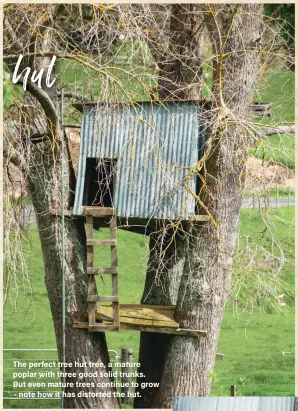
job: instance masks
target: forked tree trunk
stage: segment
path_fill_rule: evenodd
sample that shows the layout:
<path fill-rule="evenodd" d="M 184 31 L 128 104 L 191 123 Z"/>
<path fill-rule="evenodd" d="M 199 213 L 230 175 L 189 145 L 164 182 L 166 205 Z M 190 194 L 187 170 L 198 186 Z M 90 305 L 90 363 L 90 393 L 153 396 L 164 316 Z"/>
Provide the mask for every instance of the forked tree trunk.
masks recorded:
<path fill-rule="evenodd" d="M 86 239 L 84 221 L 68 217 L 64 218 L 64 229 L 62 233 L 62 223 L 61 212 L 63 195 L 65 208 L 72 206 L 71 202 L 75 185 L 73 169 L 66 140 L 63 156 L 61 158 L 63 132 L 58 125 L 54 135 L 47 124 L 49 112 L 46 107 L 42 106 L 27 92 L 25 96 L 26 105 L 24 109 L 23 123 L 24 135 L 28 137 L 25 141 L 23 171 L 32 200 L 36 215 L 45 268 L 45 282 L 49 298 L 57 344 L 59 361 L 72 365 L 61 367 L 61 371 L 77 375 L 70 377 L 66 377 L 64 382 L 74 384 L 61 390 L 65 392 L 63 408 L 119 408 L 118 399 L 113 396 L 115 389 L 107 387 L 97 387 L 98 382 L 109 385 L 113 378 L 107 374 L 112 370 L 108 367 L 109 359 L 108 350 L 104 333 L 92 333 L 85 329 L 78 329 L 73 327 L 73 322 L 77 321 L 81 322 L 87 320 L 87 280 L 86 257 Z M 46 131 L 45 141 L 34 145 L 29 141 L 28 136 L 38 132 L 42 134 Z M 57 92 L 54 85 L 50 90 L 44 84 L 44 88 L 56 106 L 58 114 Z M 35 64 L 37 69 L 46 64 L 46 59 L 39 59 Z M 65 319 L 65 352 L 63 348 L 63 315 Z M 95 372 L 106 372 L 107 376 L 100 378 L 95 375 Z M 63 263 L 64 269 L 65 286 L 63 290 L 62 279 Z M 63 293 L 65 297 L 65 312 L 63 312 Z M 88 396 L 88 393 L 98 393 L 97 397 Z M 79 378 L 79 373 L 88 373 L 83 378 Z M 58 210 L 58 215 L 53 215 L 53 210 Z M 89 386 L 76 385 L 87 382 Z M 99 369 L 91 364 L 98 363 Z M 50 44 L 45 41 L 43 46 Z M 87 364 L 82 367 L 83 362 Z M 84 394 L 79 396 L 80 392 Z"/>
<path fill-rule="evenodd" d="M 145 358 L 149 337 L 158 339 L 158 350 L 167 355 L 158 369 L 159 388 L 154 390 L 135 403 L 137 407 L 171 408 L 173 396 L 194 395 L 200 396 L 209 395 L 217 345 L 225 304 L 231 288 L 231 274 L 235 242 L 238 231 L 242 198 L 242 191 L 245 173 L 246 153 L 252 141 L 245 128 L 238 124 L 228 124 L 227 120 L 245 119 L 252 101 L 259 65 L 259 46 L 262 6 L 257 4 L 244 4 L 236 7 L 232 5 L 217 6 L 217 25 L 209 21 L 209 30 L 213 30 L 216 53 L 228 53 L 224 59 L 215 60 L 215 76 L 214 101 L 221 114 L 212 120 L 218 124 L 210 130 L 209 143 L 213 148 L 206 164 L 207 190 L 201 192 L 201 198 L 214 219 L 206 223 L 196 224 L 189 229 L 185 252 L 183 268 L 177 299 L 176 318 L 182 327 L 187 328 L 207 330 L 207 337 L 196 337 L 173 336 L 169 338 L 141 336 L 140 359 Z M 152 350 L 147 353 L 146 361 L 143 367 L 143 373 L 150 375 L 149 364 L 155 361 L 156 352 Z M 152 275 L 148 271 L 146 282 L 148 290 Z M 221 46 L 218 40 L 217 29 L 221 30 Z"/>
<path fill-rule="evenodd" d="M 87 288 L 85 234 L 83 221 L 65 217 L 65 230 L 62 234 L 62 221 L 60 216 L 51 215 L 51 211 L 56 207 L 61 207 L 60 197 L 61 189 L 61 162 L 53 160 L 52 149 L 49 144 L 39 144 L 34 147 L 30 155 L 27 181 L 36 215 L 42 249 L 45 268 L 45 281 L 50 303 L 58 350 L 59 360 L 63 362 L 62 301 L 63 292 L 62 283 L 62 265 L 63 259 L 65 266 L 65 320 L 66 324 L 65 333 L 65 362 L 74 364 L 64 370 L 69 373 L 93 373 L 97 370 L 108 372 L 109 357 L 104 333 L 91 333 L 84 329 L 77 329 L 72 327 L 73 321 L 87 321 Z M 81 379 L 77 377 L 64 379 L 66 383 L 74 383 L 74 387 L 65 389 L 66 397 L 64 401 L 64 408 L 119 408 L 118 400 L 113 397 L 114 389 L 96 387 L 98 382 L 108 383 L 114 379 L 108 377 L 101 378 L 87 376 Z M 70 191 L 69 178 L 69 159 L 65 151 L 64 172 L 63 176 L 65 185 L 66 201 Z M 112 397 L 95 398 L 83 397 L 78 398 L 77 394 L 81 391 L 84 393 L 93 392 L 101 393 Z M 76 387 L 76 382 L 86 382 L 91 383 L 91 387 Z M 102 368 L 90 367 L 89 362 L 103 364 Z M 87 366 L 83 367 L 75 366 L 75 361 L 82 363 L 86 362 Z M 74 398 L 68 396 L 71 392 L 76 394 Z M 64 244 L 64 254 L 62 248 L 62 240 Z"/>

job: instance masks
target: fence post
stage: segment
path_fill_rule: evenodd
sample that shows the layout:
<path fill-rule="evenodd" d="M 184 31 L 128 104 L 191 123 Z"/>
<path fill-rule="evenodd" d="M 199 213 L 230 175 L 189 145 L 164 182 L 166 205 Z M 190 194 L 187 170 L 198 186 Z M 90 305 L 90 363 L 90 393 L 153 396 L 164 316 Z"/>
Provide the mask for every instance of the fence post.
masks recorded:
<path fill-rule="evenodd" d="M 236 396 L 237 390 L 236 385 L 231 385 L 231 396 L 235 397 Z"/>
<path fill-rule="evenodd" d="M 131 377 L 132 369 L 130 365 L 132 361 L 132 349 L 130 348 L 123 348 L 121 351 L 121 362 L 126 364 L 125 365 L 125 366 L 121 368 L 122 374 L 122 383 L 125 383 L 126 387 L 121 387 L 121 391 L 124 396 L 123 398 L 122 396 L 122 403 L 125 404 L 130 404 L 132 399 L 132 396 L 128 394 L 130 393 L 131 395 Z"/>

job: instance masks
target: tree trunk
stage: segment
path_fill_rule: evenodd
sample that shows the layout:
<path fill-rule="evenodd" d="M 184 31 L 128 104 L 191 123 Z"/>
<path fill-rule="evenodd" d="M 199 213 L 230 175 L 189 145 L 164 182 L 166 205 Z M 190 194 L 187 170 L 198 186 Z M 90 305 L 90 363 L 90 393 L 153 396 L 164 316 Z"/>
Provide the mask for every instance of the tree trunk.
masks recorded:
<path fill-rule="evenodd" d="M 95 371 L 107 372 L 112 369 L 108 367 L 109 359 L 108 350 L 104 333 L 92 333 L 85 329 L 78 329 L 73 327 L 73 321 L 87 321 L 87 288 L 86 237 L 83 219 L 75 219 L 71 217 L 65 217 L 64 224 L 64 229 L 62 233 L 62 218 L 60 214 L 62 209 L 62 195 L 64 199 L 64 208 L 69 208 L 73 199 L 73 193 L 75 186 L 74 173 L 66 140 L 62 159 L 62 139 L 66 139 L 59 124 L 55 128 L 51 107 L 46 107 L 46 96 L 36 99 L 32 97 L 35 91 L 31 89 L 31 94 L 25 92 L 25 102 L 22 128 L 25 137 L 23 171 L 31 197 L 37 220 L 45 268 L 45 282 L 49 298 L 57 344 L 59 362 L 65 361 L 69 366 L 61 366 L 60 371 L 77 375 L 73 377 L 60 378 L 63 381 L 74 385 L 61 390 L 65 392 L 63 408 L 119 408 L 119 402 L 114 396 L 115 388 L 97 387 L 98 382 L 108 384 L 114 380 L 111 376 L 96 378 Z M 55 105 L 54 109 L 58 112 L 57 91 L 54 86 L 47 88 L 43 77 L 43 89 Z M 34 145 L 28 137 L 37 132 L 44 135 L 43 142 Z M 38 70 L 48 64 L 47 58 L 30 62 Z M 50 48 L 50 35 L 45 34 L 41 47 Z M 81 379 L 77 376 L 82 372 L 94 374 Z M 63 315 L 65 319 L 65 346 L 63 340 Z M 97 397 L 85 397 L 84 393 L 98 393 Z M 83 387 L 76 384 L 87 382 L 91 385 Z M 63 263 L 65 284 L 64 290 L 62 281 Z M 65 291 L 65 312 L 63 312 L 63 295 Z M 100 368 L 93 367 L 90 363 L 99 363 Z M 53 215 L 53 210 L 60 210 L 57 215 Z M 87 363 L 82 368 L 78 363 Z M 77 396 L 82 391 L 83 396 Z M 48 121 L 51 113 L 52 120 Z M 33 87 L 29 85 L 28 91 Z"/>
<path fill-rule="evenodd" d="M 163 45 L 158 46 L 158 41 L 149 45 L 153 56 L 158 63 L 159 69 L 159 78 L 158 93 L 160 99 L 199 99 L 201 95 L 202 59 L 203 38 L 202 34 L 204 30 L 202 26 L 203 18 L 200 5 L 191 4 L 181 5 L 174 3 L 169 24 L 170 36 L 168 45 L 165 50 Z M 144 290 L 141 302 L 142 304 L 165 305 L 176 305 L 180 281 L 182 274 L 186 256 L 185 245 L 185 227 L 181 226 L 175 231 L 163 228 L 161 224 L 156 233 L 151 235 L 149 246 L 150 250 Z M 141 365 L 140 370 L 146 377 L 136 379 L 139 384 L 138 389 L 142 397 L 135 397 L 134 408 L 145 408 L 151 405 L 159 388 L 153 387 L 142 389 L 140 387 L 141 382 L 150 382 L 159 383 L 162 375 L 165 358 L 172 336 L 164 334 L 141 332 L 140 341 L 139 361 Z"/>
<path fill-rule="evenodd" d="M 49 144 L 39 144 L 32 148 L 29 160 L 29 169 L 26 177 L 37 219 L 45 267 L 45 282 L 48 293 L 55 331 L 59 357 L 59 361 L 63 362 L 62 298 L 63 294 L 62 283 L 62 265 L 63 259 L 65 266 L 65 319 L 66 323 L 65 334 L 65 362 L 74 364 L 65 368 L 65 372 L 72 373 L 103 371 L 109 371 L 108 365 L 109 359 L 106 341 L 104 333 L 91 333 L 84 329 L 77 329 L 72 327 L 73 321 L 87 321 L 87 287 L 85 235 L 83 220 L 77 220 L 66 216 L 64 233 L 62 233 L 62 221 L 60 216 L 51 215 L 51 208 L 61 208 L 60 198 L 61 188 L 61 163 L 58 158 L 54 162 L 52 150 Z M 90 377 L 81 379 L 76 378 L 66 378 L 65 382 L 74 383 L 74 388 L 65 388 L 64 408 L 119 408 L 118 400 L 112 396 L 115 389 L 97 388 L 97 382 L 109 383 L 113 379 L 105 378 Z M 70 191 L 69 178 L 69 159 L 65 149 L 64 175 L 66 203 Z M 85 398 L 76 396 L 80 391 L 87 392 L 107 393 L 111 397 Z M 87 382 L 91 384 L 90 388 L 76 387 L 76 382 Z M 88 365 L 89 362 L 102 363 L 104 367 L 97 369 Z M 87 362 L 86 366 L 82 368 L 74 365 L 75 361 L 82 363 Z M 64 244 L 65 254 L 62 253 L 62 240 Z M 75 392 L 75 398 L 67 396 Z"/>
<path fill-rule="evenodd" d="M 144 290 L 141 302 L 142 304 L 163 305 L 176 305 L 180 280 L 184 264 L 185 258 L 184 248 L 185 244 L 185 235 L 180 229 L 177 234 L 170 230 L 161 231 L 157 230 L 150 238 L 149 246 L 150 250 Z M 140 342 L 139 361 L 141 365 L 140 370 L 146 377 L 136 379 L 139 384 L 138 390 L 142 396 L 135 398 L 134 408 L 145 408 L 152 403 L 157 391 L 156 387 L 148 387 L 141 389 L 141 382 L 150 382 L 159 383 L 161 378 L 164 362 L 169 344 L 172 336 L 165 334 L 140 332 Z"/>
<path fill-rule="evenodd" d="M 261 21 L 262 5 L 246 4 L 215 6 L 217 23 L 209 21 L 209 28 L 214 36 L 216 54 L 214 83 L 214 104 L 216 108 L 210 129 L 209 142 L 210 154 L 206 162 L 206 173 L 207 189 L 201 190 L 200 197 L 212 217 L 209 222 L 189 226 L 185 247 L 183 269 L 177 299 L 176 318 L 182 328 L 201 329 L 207 330 L 207 337 L 194 337 L 172 336 L 168 339 L 159 338 L 164 345 L 158 349 L 166 356 L 158 370 L 160 385 L 151 395 L 143 398 L 143 407 L 168 408 L 172 407 L 172 396 L 189 395 L 206 396 L 210 395 L 212 377 L 217 345 L 225 304 L 231 288 L 231 275 L 235 242 L 238 230 L 242 197 L 242 190 L 245 172 L 246 154 L 252 140 L 243 126 L 234 119 L 244 119 L 251 103 L 258 71 L 259 56 L 258 52 Z M 147 352 L 146 365 L 153 362 L 156 352 L 152 351 Z M 142 335 L 141 344 L 140 359 L 144 358 L 146 346 Z M 215 36 L 217 29 L 221 30 L 221 37 Z M 227 57 L 220 57 L 228 52 Z M 219 38 L 221 43 L 215 43 Z"/>
<path fill-rule="evenodd" d="M 169 23 L 167 44 L 160 44 L 157 40 L 149 44 L 152 54 L 159 67 L 159 72 L 158 93 L 160 99 L 168 99 L 172 100 L 187 99 L 197 100 L 201 98 L 202 68 L 202 59 L 204 40 L 204 35 L 203 16 L 201 12 L 201 5 L 197 4 L 174 4 L 168 7 L 171 7 L 171 15 Z M 160 23 L 164 26 L 164 20 Z"/>

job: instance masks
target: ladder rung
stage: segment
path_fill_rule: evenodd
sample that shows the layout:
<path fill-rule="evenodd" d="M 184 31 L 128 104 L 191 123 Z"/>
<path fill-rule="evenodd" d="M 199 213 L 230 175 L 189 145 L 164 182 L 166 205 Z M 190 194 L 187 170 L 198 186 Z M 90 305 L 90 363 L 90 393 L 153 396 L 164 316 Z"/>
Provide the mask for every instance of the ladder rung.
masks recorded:
<path fill-rule="evenodd" d="M 116 210 L 115 208 L 105 207 L 98 207 L 95 206 L 91 207 L 84 207 L 84 213 L 85 215 L 94 216 L 103 216 L 108 215 L 106 216 L 114 215 L 116 214 Z"/>
<path fill-rule="evenodd" d="M 98 332 L 111 331 L 119 331 L 119 326 L 115 325 L 101 324 L 95 325 L 89 325 L 89 331 L 93 332 L 100 331 Z"/>
<path fill-rule="evenodd" d="M 87 246 L 115 246 L 117 245 L 117 241 L 115 240 L 99 240 L 87 239 Z"/>
<path fill-rule="evenodd" d="M 89 297 L 88 295 L 87 302 L 90 303 L 99 301 L 99 296 L 95 295 L 90 295 Z"/>
<path fill-rule="evenodd" d="M 104 274 L 109 274 L 111 275 L 119 273 L 117 267 L 107 268 L 99 268 L 87 267 L 87 274 L 99 275 Z"/>
<path fill-rule="evenodd" d="M 118 296 L 103 296 L 91 295 L 89 296 L 88 297 L 88 302 L 100 302 L 98 301 L 105 302 L 118 302 Z"/>

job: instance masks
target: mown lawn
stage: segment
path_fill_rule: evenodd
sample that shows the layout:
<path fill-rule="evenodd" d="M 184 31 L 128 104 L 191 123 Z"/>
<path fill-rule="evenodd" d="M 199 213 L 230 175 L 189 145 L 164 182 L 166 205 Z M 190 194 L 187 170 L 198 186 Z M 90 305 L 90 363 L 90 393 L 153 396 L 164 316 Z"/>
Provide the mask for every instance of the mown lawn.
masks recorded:
<path fill-rule="evenodd" d="M 280 273 L 283 285 L 287 291 L 286 306 L 279 309 L 273 309 L 270 304 L 264 305 L 268 312 L 260 311 L 257 307 L 250 313 L 235 314 L 232 303 L 226 308 L 217 352 L 225 353 L 225 361 L 217 361 L 213 376 L 213 384 L 212 395 L 229 395 L 230 385 L 235 383 L 239 390 L 239 395 L 294 395 L 294 271 L 293 266 L 294 252 L 293 207 L 270 210 L 271 229 L 278 234 L 278 238 L 284 249 L 287 261 Z M 29 300 L 28 289 L 23 294 L 21 285 L 17 312 L 13 312 L 13 306 L 9 301 L 4 308 L 4 348 L 55 348 L 55 341 L 48 299 L 44 281 L 44 272 L 41 251 L 37 229 L 33 227 L 31 233 L 31 248 L 29 256 L 30 273 L 33 289 L 32 304 Z M 147 251 L 147 239 L 141 235 L 118 230 L 119 278 L 120 298 L 122 303 L 139 303 L 143 288 Z M 241 237 L 249 236 L 258 243 L 262 242 L 267 249 L 271 249 L 271 237 L 265 232 L 261 217 L 257 210 L 243 210 L 241 218 Z M 124 331 L 119 333 L 107 333 L 108 347 L 120 353 L 121 348 L 129 347 L 133 349 L 134 360 L 138 358 L 139 332 Z M 11 389 L 11 361 L 16 358 L 33 359 L 56 359 L 56 352 L 37 353 L 13 352 L 5 352 L 4 382 L 7 390 Z M 60 408 L 60 402 L 53 400 L 14 400 L 5 402 L 5 408 Z M 103 230 L 95 236 L 102 239 L 107 236 L 107 232 Z M 281 286 L 279 293 L 285 293 Z M 101 258 L 98 254 L 96 258 Z"/>

